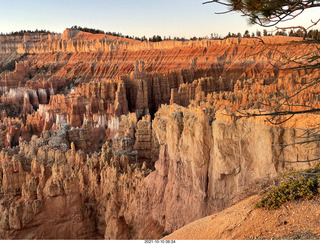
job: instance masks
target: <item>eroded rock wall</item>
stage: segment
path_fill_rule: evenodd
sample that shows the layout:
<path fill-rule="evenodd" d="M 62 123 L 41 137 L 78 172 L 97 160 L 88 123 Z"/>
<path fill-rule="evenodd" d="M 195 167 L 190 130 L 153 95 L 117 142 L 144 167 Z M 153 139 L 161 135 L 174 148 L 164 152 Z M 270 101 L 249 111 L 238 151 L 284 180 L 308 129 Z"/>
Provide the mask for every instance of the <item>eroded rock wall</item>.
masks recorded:
<path fill-rule="evenodd" d="M 30 142 L 21 142 L 19 147 L 1 153 L 0 181 L 1 185 L 1 238 L 71 239 L 76 238 L 137 239 L 160 238 L 163 233 L 169 233 L 195 220 L 221 210 L 247 196 L 260 190 L 263 185 L 269 183 L 283 171 L 294 168 L 304 168 L 311 165 L 284 163 L 291 160 L 298 151 L 302 157 L 312 157 L 318 152 L 314 150 L 307 150 L 302 146 L 291 147 L 281 151 L 278 145 L 292 142 L 292 134 L 300 133 L 298 128 L 290 128 L 306 117 L 301 117 L 282 128 L 270 126 L 263 118 L 231 120 L 222 110 L 216 113 L 209 107 L 188 108 L 172 105 L 162 107 L 151 123 L 148 117 L 138 121 L 134 114 L 123 119 L 119 126 L 119 132 L 113 140 L 105 143 L 101 151 L 90 155 L 84 152 L 88 145 L 79 150 L 69 125 L 64 122 L 56 133 L 45 133 L 42 137 L 33 136 Z M 159 156 L 153 159 L 149 157 L 151 150 Z M 314 121 L 318 119 L 315 114 Z"/>
<path fill-rule="evenodd" d="M 271 182 L 285 170 L 310 167 L 311 163 L 289 163 L 299 158 L 304 162 L 320 154 L 318 142 L 309 143 L 308 147 L 294 143 L 301 133 L 319 123 L 319 114 L 298 115 L 277 127 L 270 124 L 265 117 L 246 118 L 242 116 L 238 118 L 230 115 L 238 112 L 242 115 L 252 111 L 260 112 L 272 108 L 297 110 L 301 104 L 319 109 L 319 87 L 314 86 L 296 93 L 298 89 L 319 76 L 319 72 L 302 69 L 294 71 L 280 68 L 293 68 L 291 64 L 283 65 L 282 61 L 307 52 L 314 52 L 318 47 L 298 42 L 290 43 L 294 39 L 287 37 L 264 37 L 265 44 L 260 43 L 258 39 L 235 38 L 218 41 L 209 40 L 184 42 L 172 41 L 157 43 L 142 42 L 109 36 L 67 30 L 61 35 L 26 35 L 22 37 L 0 37 L 0 66 L 1 105 L 0 138 L 0 239 L 157 239 L 195 220 L 224 209 L 240 199 L 258 191 L 263 186 Z M 296 99 L 287 104 L 284 98 L 294 94 Z"/>

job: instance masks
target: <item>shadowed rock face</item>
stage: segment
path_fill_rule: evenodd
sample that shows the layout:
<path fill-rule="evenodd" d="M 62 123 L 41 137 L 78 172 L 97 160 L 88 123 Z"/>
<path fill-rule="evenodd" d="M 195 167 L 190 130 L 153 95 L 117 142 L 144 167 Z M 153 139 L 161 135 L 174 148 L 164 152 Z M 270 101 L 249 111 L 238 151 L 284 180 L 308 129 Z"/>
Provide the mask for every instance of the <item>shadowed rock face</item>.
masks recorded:
<path fill-rule="evenodd" d="M 289 43 L 294 39 L 278 38 L 265 38 L 266 45 L 259 43 L 257 39 L 235 39 L 182 42 L 172 41 L 152 43 L 67 30 L 61 35 L 29 35 L 21 37 L 0 36 L 0 67 L 7 69 L 0 74 L 1 100 L 0 129 L 0 239 L 152 239 L 161 238 L 163 233 L 170 233 L 193 221 L 224 209 L 243 198 L 258 191 L 286 170 L 310 167 L 311 163 L 289 164 L 284 161 L 295 161 L 297 153 L 302 158 L 313 158 L 319 154 L 316 143 L 308 146 L 298 145 L 282 148 L 280 144 L 292 144 L 295 137 L 304 133 L 301 129 L 312 128 L 319 123 L 319 115 L 300 115 L 277 127 L 267 122 L 265 117 L 233 119 L 227 115 L 230 111 L 261 109 L 268 109 L 264 104 L 275 104 L 282 94 L 293 95 L 299 86 L 318 76 L 318 72 L 278 70 L 282 56 L 278 50 L 284 50 L 288 56 L 299 55 L 303 46 L 305 52 L 316 50 L 312 45 Z M 310 104 L 319 108 L 319 88 L 313 87 L 299 93 L 293 104 Z M 12 72 L 6 68 L 13 60 L 18 60 Z"/>

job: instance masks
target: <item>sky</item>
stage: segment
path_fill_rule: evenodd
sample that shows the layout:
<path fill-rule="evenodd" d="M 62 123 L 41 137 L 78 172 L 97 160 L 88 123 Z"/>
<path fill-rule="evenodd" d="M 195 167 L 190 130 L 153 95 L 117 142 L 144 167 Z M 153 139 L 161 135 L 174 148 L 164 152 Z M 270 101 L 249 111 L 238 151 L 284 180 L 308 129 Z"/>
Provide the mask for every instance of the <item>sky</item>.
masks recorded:
<path fill-rule="evenodd" d="M 255 25 L 248 25 L 247 19 L 238 13 L 216 14 L 214 13 L 226 11 L 225 7 L 217 4 L 201 4 L 206 0 L 89 0 L 91 1 L 80 0 L 0 0 L 0 32 L 7 33 L 13 31 L 43 29 L 61 33 L 67 28 L 76 25 L 78 26 L 98 29 L 106 31 L 117 32 L 127 35 L 140 37 L 145 36 L 150 37 L 154 35 L 189 38 L 195 36 L 199 37 L 210 36 L 212 32 L 224 37 L 228 32 L 243 33 L 247 30 L 251 32 L 262 31 L 262 27 Z M 304 12 L 294 23 L 287 22 L 281 26 L 301 25 L 309 26 L 312 20 L 318 20 L 320 8 Z M 268 31 L 274 30 L 274 28 L 269 28 Z M 317 27 L 320 29 L 320 23 Z"/>

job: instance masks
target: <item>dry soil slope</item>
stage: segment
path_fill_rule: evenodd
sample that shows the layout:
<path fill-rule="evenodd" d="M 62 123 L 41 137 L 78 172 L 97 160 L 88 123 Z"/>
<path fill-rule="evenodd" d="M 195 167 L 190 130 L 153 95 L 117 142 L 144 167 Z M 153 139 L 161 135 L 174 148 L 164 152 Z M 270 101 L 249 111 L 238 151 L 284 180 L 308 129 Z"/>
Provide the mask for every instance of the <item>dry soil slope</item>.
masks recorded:
<path fill-rule="evenodd" d="M 174 239 L 179 240 L 204 240 L 215 239 L 224 240 L 229 239 L 233 240 L 254 239 L 320 239 L 320 198 L 309 201 L 294 201 L 286 204 L 277 210 L 256 209 L 255 204 L 258 200 L 260 196 L 252 196 L 228 208 L 223 211 L 196 221 L 187 225 L 167 236 L 164 239 L 170 240 Z"/>

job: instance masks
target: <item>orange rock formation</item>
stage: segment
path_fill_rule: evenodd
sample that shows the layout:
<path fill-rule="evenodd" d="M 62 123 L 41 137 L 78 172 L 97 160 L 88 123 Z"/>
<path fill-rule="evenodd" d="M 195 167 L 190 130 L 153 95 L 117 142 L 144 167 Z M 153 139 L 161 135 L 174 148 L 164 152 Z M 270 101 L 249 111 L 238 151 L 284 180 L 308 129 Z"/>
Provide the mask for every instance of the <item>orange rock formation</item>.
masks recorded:
<path fill-rule="evenodd" d="M 245 38 L 234 38 L 223 40 L 143 42 L 105 35 L 97 35 L 68 29 L 61 35 L 26 35 L 22 37 L 0 36 L 0 90 L 1 94 L 0 133 L 0 239 L 155 239 L 172 232 L 191 222 L 222 210 L 255 192 L 285 171 L 310 167 L 317 162 L 291 164 L 299 154 L 300 159 L 315 158 L 320 152 L 316 142 L 309 145 L 296 145 L 283 148 L 283 144 L 293 145 L 295 138 L 303 133 L 302 129 L 313 129 L 320 121 L 318 114 L 301 114 L 279 125 L 271 125 L 265 116 L 259 117 L 234 119 L 229 113 L 268 112 L 273 108 L 299 110 L 301 104 L 307 107 L 319 108 L 319 87 L 308 84 L 320 75 L 318 71 L 306 69 L 292 70 L 294 65 L 286 60 L 308 53 L 317 52 L 318 46 L 302 43 L 299 38 L 279 37 L 263 37 L 264 44 L 257 39 Z M 293 95 L 295 99 L 288 102 L 285 98 Z"/>

